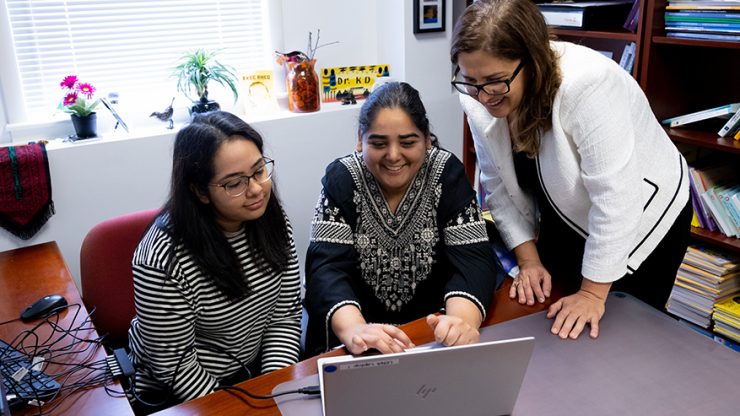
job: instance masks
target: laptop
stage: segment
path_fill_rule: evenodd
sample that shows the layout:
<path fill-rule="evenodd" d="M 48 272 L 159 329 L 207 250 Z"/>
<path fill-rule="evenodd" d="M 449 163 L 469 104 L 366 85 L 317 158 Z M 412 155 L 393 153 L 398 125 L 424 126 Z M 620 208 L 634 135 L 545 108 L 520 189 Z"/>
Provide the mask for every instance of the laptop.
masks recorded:
<path fill-rule="evenodd" d="M 3 375 L 4 374 L 0 373 L 0 416 L 10 416 L 10 409 L 5 390 L 4 385 Z"/>
<path fill-rule="evenodd" d="M 511 415 L 534 347 L 534 337 L 516 338 L 461 346 L 443 347 L 439 344 L 429 347 L 421 346 L 403 353 L 357 357 L 347 356 L 323 358 L 318 360 L 319 377 L 323 414 L 329 416 L 423 415 L 427 416 L 448 415 Z"/>

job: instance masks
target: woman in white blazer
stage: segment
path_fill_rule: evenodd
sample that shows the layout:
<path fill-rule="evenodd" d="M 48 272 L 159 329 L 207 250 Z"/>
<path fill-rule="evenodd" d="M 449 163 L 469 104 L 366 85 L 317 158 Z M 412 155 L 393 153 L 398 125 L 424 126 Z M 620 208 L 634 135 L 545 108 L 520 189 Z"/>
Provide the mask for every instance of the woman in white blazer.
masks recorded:
<path fill-rule="evenodd" d="M 510 297 L 531 305 L 550 296 L 552 278 L 572 293 L 550 306 L 547 316 L 554 319 L 551 331 L 563 338 L 577 338 L 588 323 L 591 337 L 598 337 L 598 323 L 605 310 L 605 299 L 610 289 L 625 291 L 662 310 L 689 240 L 691 210 L 686 162 L 659 125 L 642 90 L 628 72 L 598 52 L 574 44 L 550 40 L 544 18 L 531 0 L 479 0 L 467 8 L 456 25 L 452 40 L 451 58 L 457 69 L 453 85 L 461 92 L 460 99 L 471 129 L 489 207 L 505 244 L 515 252 L 521 271 L 512 286 Z"/>

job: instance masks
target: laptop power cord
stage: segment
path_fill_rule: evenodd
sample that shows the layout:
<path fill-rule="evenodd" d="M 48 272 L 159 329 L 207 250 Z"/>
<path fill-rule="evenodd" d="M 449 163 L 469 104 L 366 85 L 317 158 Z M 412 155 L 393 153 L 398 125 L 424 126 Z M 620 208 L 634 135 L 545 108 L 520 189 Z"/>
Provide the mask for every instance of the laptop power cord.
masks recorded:
<path fill-rule="evenodd" d="M 250 392 L 242 388 L 235 386 L 231 386 L 225 385 L 223 386 L 219 386 L 214 390 L 233 390 L 242 393 L 251 398 L 256 399 L 264 400 L 265 399 L 273 399 L 273 398 L 290 394 L 297 394 L 316 395 L 320 394 L 320 386 L 310 386 L 278 393 L 267 395 L 257 395 Z"/>

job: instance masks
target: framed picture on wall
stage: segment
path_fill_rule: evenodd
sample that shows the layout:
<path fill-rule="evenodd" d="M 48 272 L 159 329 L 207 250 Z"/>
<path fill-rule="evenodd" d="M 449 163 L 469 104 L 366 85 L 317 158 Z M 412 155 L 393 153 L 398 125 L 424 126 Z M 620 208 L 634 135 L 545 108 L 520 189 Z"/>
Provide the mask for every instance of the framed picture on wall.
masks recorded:
<path fill-rule="evenodd" d="M 441 32 L 445 32 L 445 0 L 413 0 L 414 9 L 413 14 L 414 21 L 413 28 L 413 33 Z"/>

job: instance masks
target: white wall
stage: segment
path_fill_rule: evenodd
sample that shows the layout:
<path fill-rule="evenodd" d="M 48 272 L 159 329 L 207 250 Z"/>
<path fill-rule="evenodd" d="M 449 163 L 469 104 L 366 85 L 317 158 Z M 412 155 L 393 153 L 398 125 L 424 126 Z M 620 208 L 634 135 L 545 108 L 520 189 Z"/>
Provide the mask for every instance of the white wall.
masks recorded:
<path fill-rule="evenodd" d="M 409 82 L 419 90 L 426 106 L 433 129 L 443 146 L 459 155 L 462 147 L 462 114 L 456 96 L 449 87 L 451 72 L 448 55 L 449 40 L 452 30 L 452 14 L 447 12 L 447 32 L 416 35 L 412 34 L 412 2 L 395 0 L 361 1 L 322 0 L 318 1 L 282 0 L 283 42 L 287 49 L 305 49 L 308 32 L 321 28 L 321 39 L 327 42 L 337 40 L 342 43 L 319 49 L 317 56 L 320 67 L 391 63 L 392 77 Z M 105 139 L 96 142 L 50 147 L 48 153 L 52 179 L 53 197 L 57 212 L 34 238 L 23 242 L 0 229 L 0 251 L 53 240 L 57 241 L 76 280 L 79 275 L 79 250 L 83 237 L 91 227 L 105 219 L 133 211 L 160 206 L 166 197 L 171 165 L 172 132 L 160 130 L 160 134 L 150 135 L 138 139 L 116 140 Z M 294 228 L 301 266 L 307 245 L 310 222 L 325 166 L 332 160 L 353 151 L 356 138 L 358 105 L 345 107 L 323 106 L 321 112 L 303 115 L 291 115 L 272 120 L 253 122 L 254 127 L 264 135 L 269 152 L 276 160 L 276 180 L 281 197 Z M 366 18 L 348 21 L 346 16 L 357 13 L 358 4 L 368 7 Z M 449 12 L 453 2 L 447 1 Z"/>

